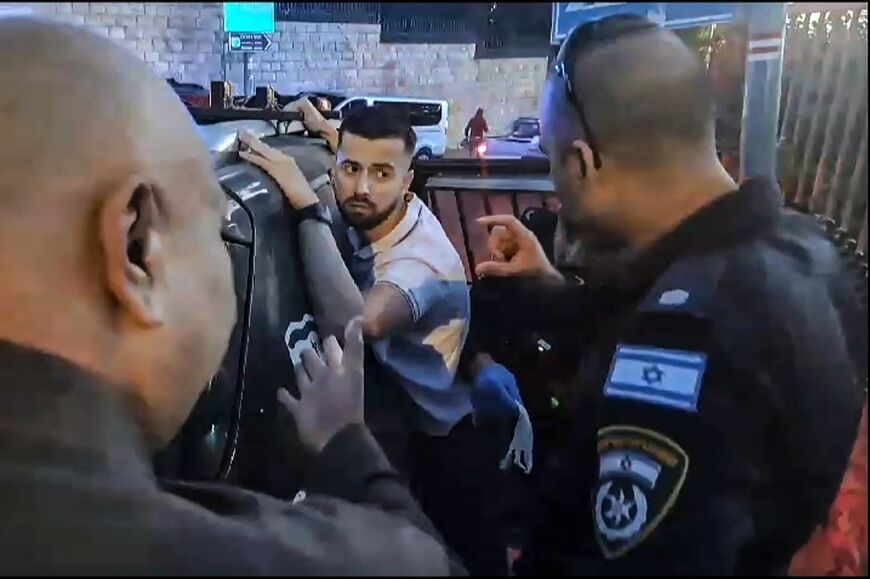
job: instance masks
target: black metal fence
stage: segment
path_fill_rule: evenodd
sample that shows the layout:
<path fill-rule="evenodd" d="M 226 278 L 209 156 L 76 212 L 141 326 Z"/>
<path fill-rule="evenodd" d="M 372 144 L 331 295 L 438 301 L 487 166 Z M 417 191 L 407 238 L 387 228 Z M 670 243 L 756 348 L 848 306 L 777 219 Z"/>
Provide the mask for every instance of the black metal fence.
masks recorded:
<path fill-rule="evenodd" d="M 552 3 L 532 2 L 521 2 L 517 3 L 492 3 L 484 17 L 477 20 L 481 23 L 480 38 L 477 43 L 476 58 L 502 58 L 547 57 L 550 51 L 550 29 L 552 13 Z"/>
<path fill-rule="evenodd" d="M 404 3 L 382 3 L 380 9 L 381 41 L 391 43 L 431 43 L 435 44 L 452 43 L 474 43 L 478 37 L 477 28 L 477 13 L 473 4 L 465 3 L 450 4 L 444 3 Z"/>
<path fill-rule="evenodd" d="M 547 56 L 550 45 L 549 40 L 551 13 L 551 3 L 496 3 L 470 2 L 462 3 L 316 2 L 306 3 L 286 2 L 276 4 L 276 18 L 280 21 L 381 24 L 380 41 L 388 43 L 476 44 L 476 58 L 493 58 Z"/>
<path fill-rule="evenodd" d="M 276 4 L 276 20 L 283 21 L 333 23 L 348 23 L 375 24 L 379 23 L 381 3 L 375 2 L 285 2 Z"/>

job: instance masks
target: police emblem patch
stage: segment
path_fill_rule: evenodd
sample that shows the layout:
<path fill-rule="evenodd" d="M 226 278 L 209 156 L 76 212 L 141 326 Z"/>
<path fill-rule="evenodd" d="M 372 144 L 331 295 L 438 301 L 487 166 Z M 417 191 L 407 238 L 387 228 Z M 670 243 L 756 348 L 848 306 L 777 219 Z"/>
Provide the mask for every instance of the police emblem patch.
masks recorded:
<path fill-rule="evenodd" d="M 643 541 L 658 525 L 671 509 L 679 494 L 688 471 L 689 459 L 681 447 L 667 437 L 649 430 L 628 426 L 610 426 L 598 432 L 599 477 L 593 498 L 596 536 L 603 555 L 608 559 L 618 558 Z"/>

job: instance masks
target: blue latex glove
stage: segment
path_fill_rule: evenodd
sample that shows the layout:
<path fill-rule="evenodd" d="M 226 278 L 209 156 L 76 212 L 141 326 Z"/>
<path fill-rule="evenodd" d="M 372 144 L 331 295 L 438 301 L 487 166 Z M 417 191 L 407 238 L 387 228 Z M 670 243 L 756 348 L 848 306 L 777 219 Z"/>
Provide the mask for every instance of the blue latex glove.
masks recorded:
<path fill-rule="evenodd" d="M 509 370 L 500 364 L 494 363 L 489 365 L 480 372 L 475 379 L 472 395 L 472 402 L 475 415 L 482 417 L 508 420 L 516 416 L 517 406 L 523 404 L 515 377 Z"/>
<path fill-rule="evenodd" d="M 475 417 L 510 422 L 513 426 L 513 436 L 506 453 L 498 465 L 505 471 L 513 464 L 520 468 L 527 474 L 532 470 L 533 433 L 530 419 L 522 401 L 515 376 L 501 364 L 493 363 L 482 370 L 475 379 L 472 395 L 472 401 Z"/>

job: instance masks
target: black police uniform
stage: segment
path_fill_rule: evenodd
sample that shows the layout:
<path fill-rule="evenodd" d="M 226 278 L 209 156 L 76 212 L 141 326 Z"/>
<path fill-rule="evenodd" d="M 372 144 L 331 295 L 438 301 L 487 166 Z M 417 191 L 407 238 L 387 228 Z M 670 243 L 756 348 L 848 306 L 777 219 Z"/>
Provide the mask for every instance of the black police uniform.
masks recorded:
<path fill-rule="evenodd" d="M 695 214 L 637 259 L 622 278 L 606 283 L 612 301 L 598 310 L 612 312 L 581 357 L 568 443 L 554 457 L 536 505 L 537 521 L 515 572 L 567 574 L 704 574 L 785 573 L 790 559 L 825 518 L 839 487 L 856 435 L 865 393 L 867 314 L 842 257 L 814 219 L 783 208 L 780 190 L 767 179 L 754 179 Z"/>

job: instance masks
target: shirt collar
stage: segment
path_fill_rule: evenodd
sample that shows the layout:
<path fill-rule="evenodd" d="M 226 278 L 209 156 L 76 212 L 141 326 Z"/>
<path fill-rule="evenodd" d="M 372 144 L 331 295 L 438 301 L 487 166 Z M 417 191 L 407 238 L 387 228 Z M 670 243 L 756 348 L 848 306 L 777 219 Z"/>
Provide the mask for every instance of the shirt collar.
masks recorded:
<path fill-rule="evenodd" d="M 4 441 L 0 448 L 0 462 L 33 465 L 51 464 L 78 471 L 98 472 L 129 480 L 152 481 L 154 476 L 147 455 L 141 431 L 135 424 L 131 413 L 126 411 L 125 405 L 115 393 L 117 389 L 104 380 L 64 359 L 0 339 L 0 383 L 3 389 L 3 402 L 0 406 L 0 427 Z"/>
<path fill-rule="evenodd" d="M 348 227 L 348 235 L 356 256 L 361 257 L 366 257 L 379 254 L 394 247 L 404 240 L 414 230 L 421 218 L 424 205 L 415 194 L 412 200 L 407 206 L 404 215 L 397 225 L 384 237 L 370 244 L 352 227 Z"/>
<path fill-rule="evenodd" d="M 783 205 L 782 193 L 776 183 L 767 177 L 757 177 L 746 180 L 738 189 L 715 200 L 692 215 L 646 250 L 633 259 L 617 276 L 616 283 L 620 293 L 629 292 L 649 285 L 669 268 L 677 259 L 689 255 L 705 253 L 756 237 L 774 226 L 778 221 Z"/>

